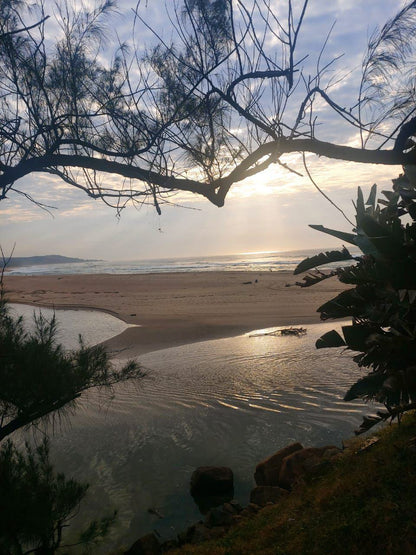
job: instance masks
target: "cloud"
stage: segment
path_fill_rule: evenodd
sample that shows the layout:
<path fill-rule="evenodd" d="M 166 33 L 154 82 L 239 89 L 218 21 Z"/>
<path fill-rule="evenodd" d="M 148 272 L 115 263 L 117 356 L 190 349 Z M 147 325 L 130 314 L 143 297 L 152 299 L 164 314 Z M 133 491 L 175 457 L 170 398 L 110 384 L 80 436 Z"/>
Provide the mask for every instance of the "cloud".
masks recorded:
<path fill-rule="evenodd" d="M 124 259 L 185 256 L 266 250 L 284 250 L 326 244 L 327 239 L 307 228 L 307 223 L 321 223 L 334 227 L 345 225 L 340 214 L 316 190 L 304 173 L 301 155 L 294 153 L 285 156 L 281 159 L 305 176 L 300 177 L 276 165 L 261 173 L 233 186 L 224 208 L 213 207 L 204 199 L 188 193 L 178 193 L 172 201 L 198 210 L 177 209 L 162 204 L 162 217 L 158 216 L 152 207 L 124 210 L 120 221 L 115 216 L 115 212 L 99 201 L 94 201 L 75 188 L 48 174 L 34 174 L 18 182 L 17 187 L 41 202 L 58 207 L 53 218 L 21 196 L 13 193 L 9 199 L 0 203 L 0 243 L 6 247 L 17 243 L 16 255 L 46 254 L 53 253 L 89 258 Z M 370 30 L 381 24 L 401 7 L 399 0 L 338 0 L 328 3 L 311 1 L 299 41 L 297 59 L 308 56 L 304 63 L 305 75 L 313 75 L 323 42 L 333 22 L 337 21 L 321 59 L 321 65 L 328 63 L 333 56 L 345 52 L 345 56 L 336 63 L 327 79 L 343 78 L 331 89 L 335 99 L 341 106 L 348 107 L 356 102 L 360 75 L 359 68 Z M 358 184 L 368 190 L 375 181 L 382 187 L 390 186 L 390 179 L 398 174 L 401 168 L 348 163 L 307 154 L 308 167 L 317 183 L 340 207 L 351 215 Z M 316 129 L 317 137 L 349 145 L 359 146 L 359 136 L 320 100 L 314 105 L 324 124 Z M 122 40 L 130 38 L 132 11 L 137 1 L 120 2 L 120 14 L 114 16 L 112 27 Z M 148 8 L 144 9 L 146 18 L 170 39 L 169 26 L 165 24 L 165 13 L 158 2 L 148 2 Z M 141 27 L 136 29 L 136 43 L 140 49 L 154 39 L 148 29 Z M 102 178 L 103 185 L 116 188 L 128 186 L 128 182 L 117 176 L 107 175 Z M 288 114 L 293 121 L 297 114 L 300 96 L 294 93 Z M 54 4 L 49 0 L 45 3 L 47 10 Z M 242 133 L 236 124 L 236 132 Z"/>

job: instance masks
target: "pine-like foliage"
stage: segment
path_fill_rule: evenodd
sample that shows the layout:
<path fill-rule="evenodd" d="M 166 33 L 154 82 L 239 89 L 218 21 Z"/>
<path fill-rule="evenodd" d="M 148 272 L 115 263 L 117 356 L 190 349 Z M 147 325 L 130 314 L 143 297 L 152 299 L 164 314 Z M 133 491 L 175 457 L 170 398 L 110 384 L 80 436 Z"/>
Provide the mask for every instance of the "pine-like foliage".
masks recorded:
<path fill-rule="evenodd" d="M 63 531 L 79 509 L 79 505 L 87 491 L 88 485 L 79 483 L 55 471 L 49 459 L 49 447 L 46 438 L 36 449 L 26 445 L 25 450 L 17 450 L 9 439 L 0 450 L 0 515 L 0 553 L 12 555 L 26 553 L 53 554 L 61 544 Z M 85 545 L 95 542 L 105 535 L 115 515 L 88 524 L 79 537 L 79 543 Z"/>
<path fill-rule="evenodd" d="M 0 441 L 22 427 L 29 427 L 41 419 L 54 418 L 63 411 L 75 408 L 76 400 L 86 390 L 96 387 L 111 389 L 113 384 L 145 375 L 138 364 L 132 361 L 117 369 L 112 363 L 102 346 L 86 347 L 81 340 L 79 349 L 67 352 L 56 340 L 57 325 L 55 317 L 48 321 L 41 313 L 34 317 L 34 332 L 26 331 L 22 318 L 13 318 L 5 300 L 0 277 Z M 62 544 L 63 531 L 77 511 L 80 503 L 89 487 L 67 478 L 62 474 L 56 473 L 49 459 L 49 449 L 47 439 L 35 449 L 27 444 L 25 450 L 17 449 L 9 439 L 0 447 L 0 553 L 19 555 L 23 553 L 53 554 Z M 78 545 L 88 546 L 104 537 L 115 517 L 115 513 L 87 524 L 77 540 Z"/>
<path fill-rule="evenodd" d="M 58 410 L 73 408 L 76 400 L 82 392 L 94 387 L 109 388 L 116 383 L 130 379 L 143 377 L 143 373 L 139 365 L 132 360 L 120 368 L 112 364 L 108 354 L 102 346 L 86 347 L 81 340 L 79 349 L 67 352 L 56 340 L 57 327 L 55 317 L 49 321 L 41 315 L 35 317 L 35 328 L 33 332 L 26 331 L 21 318 L 13 318 L 10 314 L 6 303 L 3 299 L 0 304 L 0 381 L 2 385 L 0 392 L 0 441 L 5 437 L 19 428 L 31 425 L 37 420 L 50 416 Z"/>

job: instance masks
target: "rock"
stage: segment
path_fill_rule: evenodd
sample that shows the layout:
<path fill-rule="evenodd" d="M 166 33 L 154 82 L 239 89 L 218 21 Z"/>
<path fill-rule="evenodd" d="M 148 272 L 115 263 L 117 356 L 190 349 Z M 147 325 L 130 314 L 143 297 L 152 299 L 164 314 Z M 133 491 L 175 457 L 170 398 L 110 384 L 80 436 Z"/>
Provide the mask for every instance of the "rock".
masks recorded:
<path fill-rule="evenodd" d="M 208 513 L 210 509 L 221 506 L 231 501 L 234 494 L 233 489 L 229 493 L 225 494 L 212 496 L 206 495 L 193 495 L 193 498 L 198 507 L 199 511 L 204 515 Z"/>
<path fill-rule="evenodd" d="M 247 509 L 253 513 L 257 513 L 261 508 L 258 504 L 251 502 L 247 505 Z"/>
<path fill-rule="evenodd" d="M 243 508 L 239 502 L 235 499 L 234 499 L 229 502 L 229 503 L 237 512 L 241 512 L 243 509 Z"/>
<path fill-rule="evenodd" d="M 247 517 L 252 515 L 253 513 L 249 510 L 246 508 L 245 508 L 241 511 L 240 516 L 243 517 Z"/>
<path fill-rule="evenodd" d="M 125 555 L 157 555 L 161 553 L 161 546 L 158 540 L 154 534 L 150 533 L 140 538 L 131 546 L 129 550 L 125 552 Z"/>
<path fill-rule="evenodd" d="M 328 456 L 329 454 L 341 451 L 333 445 L 320 448 L 305 448 L 297 451 L 289 455 L 283 459 L 279 477 L 279 486 L 289 490 L 304 476 L 317 469 L 322 462 L 329 459 L 325 459 L 325 453 L 328 452 Z"/>
<path fill-rule="evenodd" d="M 232 522 L 232 516 L 229 512 L 225 512 L 223 508 L 213 508 L 207 513 L 205 521 L 205 525 L 209 528 L 220 526 L 230 526 Z"/>
<path fill-rule="evenodd" d="M 223 510 L 228 513 L 232 515 L 234 514 L 238 514 L 242 509 L 243 508 L 238 509 L 234 504 L 228 502 L 223 504 Z"/>
<path fill-rule="evenodd" d="M 250 502 L 256 504 L 260 506 L 264 506 L 270 502 L 273 504 L 282 498 L 288 495 L 288 490 L 275 486 L 257 486 L 251 491 L 250 496 Z"/>
<path fill-rule="evenodd" d="M 223 494 L 233 490 L 233 474 L 231 469 L 227 467 L 220 467 L 209 466 L 205 467 L 198 467 L 193 473 L 191 479 L 191 494 L 194 496 L 214 496 L 218 494 Z"/>
<path fill-rule="evenodd" d="M 281 465 L 284 458 L 293 453 L 304 448 L 300 443 L 294 443 L 289 445 L 278 451 L 273 455 L 258 464 L 255 471 L 254 477 L 257 486 L 279 486 L 279 477 Z"/>

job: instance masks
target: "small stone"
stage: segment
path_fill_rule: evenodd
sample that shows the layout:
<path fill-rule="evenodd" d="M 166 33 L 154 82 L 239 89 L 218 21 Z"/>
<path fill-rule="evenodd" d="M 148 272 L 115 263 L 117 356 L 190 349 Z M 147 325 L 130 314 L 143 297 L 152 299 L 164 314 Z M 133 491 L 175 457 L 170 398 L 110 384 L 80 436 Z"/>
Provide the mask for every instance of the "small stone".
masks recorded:
<path fill-rule="evenodd" d="M 237 512 L 241 512 L 243 508 L 239 502 L 236 500 L 234 499 L 229 502 L 229 503 L 234 507 Z"/>
<path fill-rule="evenodd" d="M 223 506 L 223 510 L 228 513 L 231 514 L 235 514 L 239 512 L 236 507 L 235 507 L 230 503 L 224 503 Z"/>
<path fill-rule="evenodd" d="M 229 526 L 232 521 L 232 515 L 228 512 L 225 511 L 221 508 L 212 508 L 207 514 L 205 520 L 205 524 L 210 528 L 220 526 Z"/>
<path fill-rule="evenodd" d="M 250 502 L 247 507 L 248 510 L 252 512 L 257 513 L 261 508 L 258 504 L 251 502 Z"/>

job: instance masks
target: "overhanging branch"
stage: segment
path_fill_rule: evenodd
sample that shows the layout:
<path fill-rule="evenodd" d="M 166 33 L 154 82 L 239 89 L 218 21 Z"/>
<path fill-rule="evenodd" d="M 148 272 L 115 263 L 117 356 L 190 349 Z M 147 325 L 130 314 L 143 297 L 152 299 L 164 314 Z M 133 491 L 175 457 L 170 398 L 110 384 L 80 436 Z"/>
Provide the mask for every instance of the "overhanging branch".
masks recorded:
<path fill-rule="evenodd" d="M 282 155 L 296 152 L 303 153 L 307 152 L 334 159 L 368 164 L 399 165 L 415 164 L 416 158 L 414 152 L 404 153 L 397 150 L 369 150 L 330 143 L 309 138 L 301 139 L 292 139 L 283 138 L 268 142 L 262 145 L 250 154 L 236 166 L 226 177 L 218 179 L 210 183 L 167 175 L 141 168 L 132 164 L 80 155 L 52 154 L 24 160 L 14 167 L 7 168 L 0 177 L 0 188 L 4 189 L 12 183 L 33 172 L 42 172 L 58 167 L 77 167 L 120 176 L 154 185 L 166 190 L 185 191 L 200 195 L 211 201 L 214 205 L 223 206 L 227 193 L 232 185 L 266 169 L 271 164 L 277 162 Z M 138 189 L 127 193 L 133 197 L 144 193 Z M 105 192 L 97 192 L 96 197 L 105 196 Z"/>

